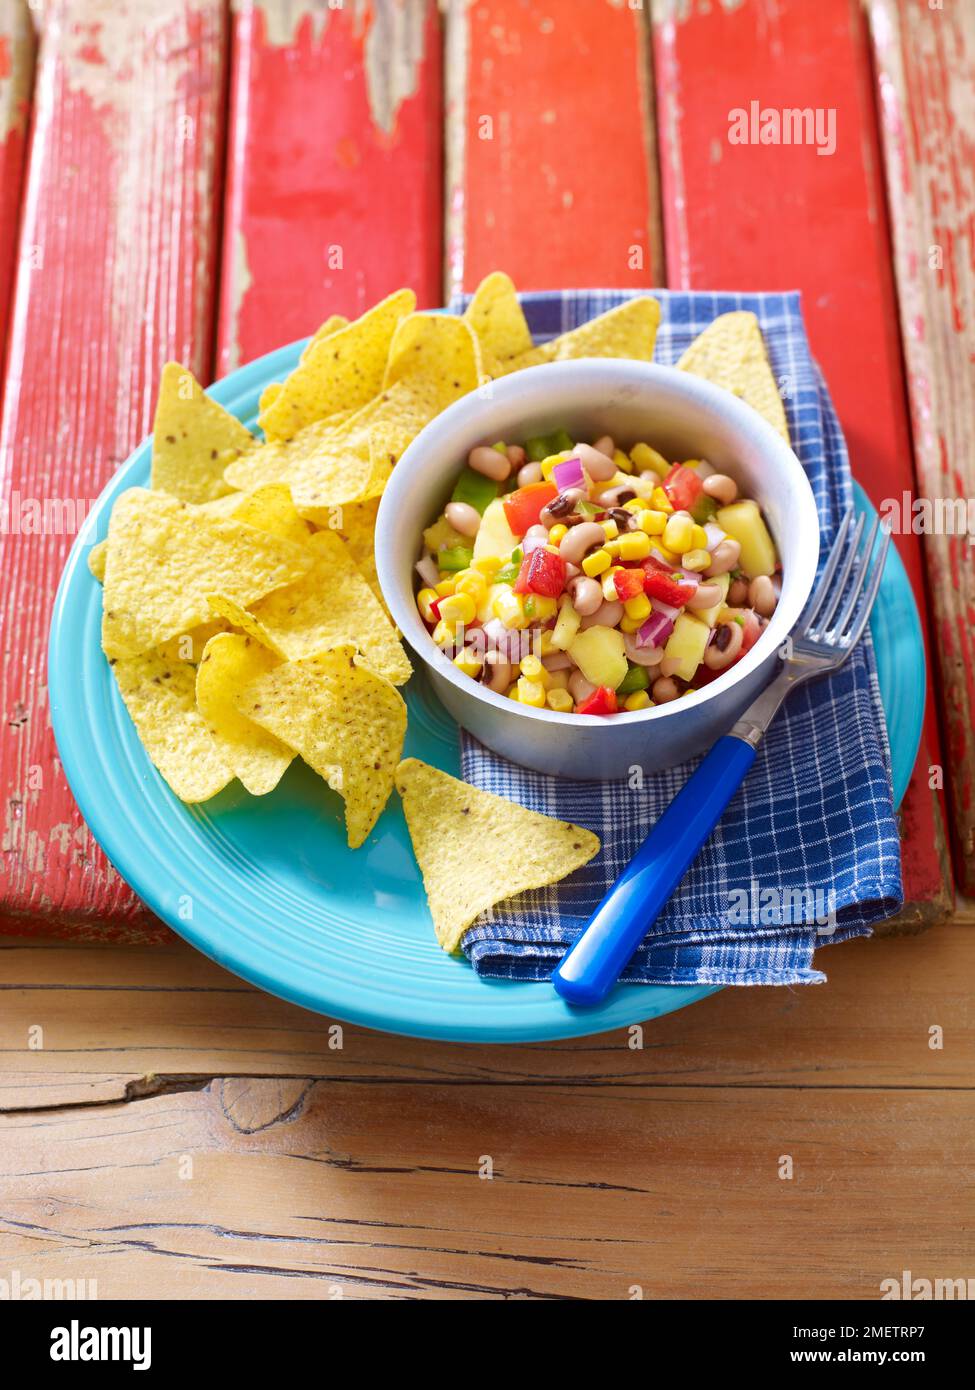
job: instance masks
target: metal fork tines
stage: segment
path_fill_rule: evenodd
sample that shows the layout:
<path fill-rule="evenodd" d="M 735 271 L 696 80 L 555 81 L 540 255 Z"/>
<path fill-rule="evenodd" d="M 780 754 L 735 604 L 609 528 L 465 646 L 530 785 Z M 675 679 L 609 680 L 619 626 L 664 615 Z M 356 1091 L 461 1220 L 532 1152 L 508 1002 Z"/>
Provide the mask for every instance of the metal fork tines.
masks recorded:
<path fill-rule="evenodd" d="M 879 516 L 872 524 L 865 546 L 861 549 L 865 518 L 861 513 L 850 535 L 854 512 L 852 506 L 844 515 L 820 579 L 793 635 L 793 647 L 799 650 L 832 657 L 831 665 L 840 663 L 861 638 L 878 592 L 890 542 L 889 527 L 880 528 Z M 874 555 L 878 533 L 882 528 L 882 539 Z"/>

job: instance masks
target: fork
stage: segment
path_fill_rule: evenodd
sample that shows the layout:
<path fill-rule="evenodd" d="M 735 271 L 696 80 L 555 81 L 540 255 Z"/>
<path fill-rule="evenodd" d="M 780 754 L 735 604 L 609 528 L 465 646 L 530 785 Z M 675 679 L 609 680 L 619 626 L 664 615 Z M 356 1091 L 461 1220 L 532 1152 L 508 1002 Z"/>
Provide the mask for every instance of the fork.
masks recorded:
<path fill-rule="evenodd" d="M 659 818 L 628 867 L 605 896 L 587 926 L 552 974 L 556 991 L 573 1005 L 596 1005 L 606 996 L 703 846 L 755 760 L 758 745 L 787 694 L 803 683 L 839 669 L 861 638 L 878 592 L 890 541 L 890 531 L 886 525 L 876 559 L 872 556 L 880 522 L 875 518 L 864 550 L 860 554 L 865 518 L 861 513 L 854 527 L 852 506 L 844 515 L 821 576 L 793 632 L 780 649 L 782 669 L 725 736 L 721 737 Z"/>

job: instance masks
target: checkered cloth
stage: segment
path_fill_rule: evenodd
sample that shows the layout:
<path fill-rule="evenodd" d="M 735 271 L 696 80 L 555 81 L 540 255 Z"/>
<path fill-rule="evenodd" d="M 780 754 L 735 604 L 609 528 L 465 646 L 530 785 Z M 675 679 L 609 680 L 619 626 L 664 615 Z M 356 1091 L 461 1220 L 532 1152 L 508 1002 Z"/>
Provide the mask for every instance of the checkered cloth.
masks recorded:
<path fill-rule="evenodd" d="M 792 693 L 763 741 L 753 768 L 704 849 L 646 937 L 622 978 L 643 984 L 816 984 L 826 977 L 811 965 L 816 946 L 869 933 L 869 924 L 896 913 L 902 900 L 899 841 L 893 809 L 885 721 L 868 637 L 839 673 Z M 590 782 L 551 778 L 512 764 L 462 735 L 463 776 L 472 784 L 546 814 L 586 826 L 600 835 L 602 850 L 590 864 L 559 884 L 522 895 L 482 915 L 462 945 L 478 973 L 488 976 L 534 980 L 546 979 L 696 764 L 662 771 L 636 791 L 623 782 Z M 663 307 L 654 360 L 669 365 L 717 315 L 736 309 L 753 310 L 759 318 L 786 406 L 792 442 L 813 486 L 827 549 L 851 496 L 851 476 L 845 444 L 830 398 L 808 348 L 798 294 L 654 293 Z M 578 291 L 523 296 L 524 309 L 537 340 L 569 330 L 629 296 L 619 291 Z"/>

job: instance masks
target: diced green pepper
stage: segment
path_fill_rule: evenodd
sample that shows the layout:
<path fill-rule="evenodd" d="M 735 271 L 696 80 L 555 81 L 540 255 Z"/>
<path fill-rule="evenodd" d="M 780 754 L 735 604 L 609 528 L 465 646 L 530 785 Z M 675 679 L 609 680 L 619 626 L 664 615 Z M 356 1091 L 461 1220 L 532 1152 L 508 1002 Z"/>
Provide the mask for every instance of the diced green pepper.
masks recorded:
<path fill-rule="evenodd" d="M 509 562 L 498 570 L 493 577 L 493 582 L 513 584 L 518 577 L 523 557 L 523 550 L 519 547 L 512 552 Z"/>
<path fill-rule="evenodd" d="M 616 688 L 617 695 L 626 696 L 647 689 L 649 685 L 649 676 L 646 669 L 636 664 L 631 663 L 624 678 Z"/>
<path fill-rule="evenodd" d="M 451 497 L 451 501 L 464 503 L 473 506 L 482 516 L 488 504 L 498 496 L 499 486 L 498 482 L 466 466 L 459 476 Z"/>
<path fill-rule="evenodd" d="M 597 505 L 585 500 L 581 500 L 577 502 L 574 510 L 578 513 L 586 515 L 595 515 L 606 510 L 606 508 Z"/>
<path fill-rule="evenodd" d="M 470 566 L 474 552 L 471 547 L 454 546 L 440 550 L 436 558 L 440 569 L 451 572 L 462 570 Z"/>
<path fill-rule="evenodd" d="M 693 520 L 699 525 L 704 526 L 713 520 L 718 509 L 718 503 L 712 498 L 706 494 L 702 494 L 690 510 Z"/>
<path fill-rule="evenodd" d="M 544 437 L 532 437 L 527 440 L 525 446 L 527 456 L 530 461 L 537 462 L 542 462 L 552 451 L 549 447 L 549 441 Z"/>
<path fill-rule="evenodd" d="M 561 429 L 550 437 L 549 442 L 551 446 L 549 452 L 551 454 L 564 452 L 573 450 L 574 442 L 569 435 L 564 429 Z"/>

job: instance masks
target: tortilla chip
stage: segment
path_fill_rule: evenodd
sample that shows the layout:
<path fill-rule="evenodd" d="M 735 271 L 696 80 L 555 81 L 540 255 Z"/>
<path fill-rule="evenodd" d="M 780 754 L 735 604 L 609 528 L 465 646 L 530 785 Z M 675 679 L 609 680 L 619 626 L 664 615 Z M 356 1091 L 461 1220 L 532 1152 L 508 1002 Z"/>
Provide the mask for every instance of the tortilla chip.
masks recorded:
<path fill-rule="evenodd" d="M 333 531 L 320 531 L 311 537 L 307 546 L 314 558 L 314 565 L 302 579 L 248 607 L 237 625 L 293 663 L 343 644 L 355 645 L 374 669 L 395 684 L 406 682 L 413 671 L 395 630 L 354 563 L 343 541 Z M 233 596 L 217 589 L 211 597 L 211 610 L 231 619 Z"/>
<path fill-rule="evenodd" d="M 87 562 L 89 570 L 93 577 L 100 582 L 104 582 L 108 547 L 107 538 L 94 544 L 89 551 Z"/>
<path fill-rule="evenodd" d="M 235 706 L 235 699 L 249 684 L 278 665 L 277 658 L 264 647 L 247 636 L 224 633 L 214 637 L 208 642 L 196 674 L 196 702 L 218 750 L 227 764 L 249 793 L 259 797 L 273 790 L 294 758 L 292 750 L 240 713 Z"/>
<path fill-rule="evenodd" d="M 199 625 L 187 632 L 171 639 L 158 648 L 159 654 L 171 662 L 179 661 L 196 666 L 201 660 L 207 644 L 215 635 L 227 632 L 227 622 L 221 618 L 213 620 Z"/>
<path fill-rule="evenodd" d="M 603 314 L 549 342 L 509 360 L 503 367 L 504 374 L 547 362 L 596 357 L 614 357 L 651 361 L 660 317 L 660 303 L 647 295 L 625 301 Z"/>
<path fill-rule="evenodd" d="M 224 469 L 257 442 L 247 429 L 204 391 L 189 369 L 172 362 L 163 367 L 154 421 L 151 487 L 190 503 L 200 504 L 221 496 L 230 490 L 223 478 Z"/>
<path fill-rule="evenodd" d="M 407 713 L 405 703 L 395 688 L 346 645 L 304 661 L 281 665 L 250 684 L 237 698 L 236 709 L 296 752 L 343 797 L 349 847 L 356 848 L 366 840 L 388 799 L 405 734 Z"/>
<path fill-rule="evenodd" d="M 342 507 L 336 517 L 336 530 L 346 544 L 355 566 L 363 576 L 388 616 L 388 609 L 379 583 L 375 555 L 375 527 L 379 504 L 379 498 Z"/>
<path fill-rule="evenodd" d="M 598 837 L 587 829 L 534 812 L 496 795 L 478 789 L 416 759 L 408 757 L 397 767 L 396 781 L 438 940 L 445 951 L 457 951 L 464 933 L 482 912 L 522 891 L 553 884 L 591 860 L 601 847 Z"/>
<path fill-rule="evenodd" d="M 372 446 L 370 429 L 342 428 L 325 419 L 298 431 L 292 439 L 265 443 L 228 471 L 228 479 L 233 485 L 251 489 L 257 486 L 286 485 L 297 503 L 322 509 L 368 499 L 381 495 L 392 465 Z"/>
<path fill-rule="evenodd" d="M 513 283 L 508 275 L 495 271 L 482 280 L 464 314 L 479 341 L 485 371 L 492 377 L 504 374 L 508 362 L 533 350 L 533 341 Z"/>
<path fill-rule="evenodd" d="M 103 648 L 109 657 L 131 656 L 156 647 L 212 618 L 206 595 L 218 591 L 247 607 L 276 588 L 292 583 L 309 571 L 314 557 L 307 548 L 231 520 L 214 518 L 163 493 L 134 488 L 123 493 L 114 504 L 109 529 L 109 545 L 104 585 L 102 638 Z"/>
<path fill-rule="evenodd" d="M 259 397 L 258 410 L 258 426 L 263 429 L 263 417 L 280 394 L 283 388 L 283 383 L 273 381 L 266 386 Z"/>
<path fill-rule="evenodd" d="M 346 317 L 336 314 L 325 320 L 311 337 L 302 352 L 300 360 L 304 361 L 320 342 L 349 325 L 349 321 Z"/>
<path fill-rule="evenodd" d="M 191 665 L 178 661 L 172 662 L 156 651 L 111 662 L 122 697 L 142 744 L 153 763 L 175 794 L 183 801 L 193 803 L 208 800 L 228 785 L 233 776 L 196 705 L 195 689 L 196 671 Z"/>
<path fill-rule="evenodd" d="M 416 306 L 413 291 L 400 290 L 386 298 L 354 322 L 318 342 L 292 373 L 259 420 L 268 439 L 288 439 L 303 427 L 341 410 L 361 408 L 380 391 L 393 334 L 399 323 Z"/>
<path fill-rule="evenodd" d="M 209 605 L 213 613 L 248 636 L 271 652 L 281 661 L 287 660 L 287 654 L 258 619 L 239 604 L 223 594 L 210 594 L 208 598 Z"/>
<path fill-rule="evenodd" d="M 771 424 L 788 444 L 790 440 L 784 406 L 774 377 L 757 317 L 749 311 L 732 311 L 716 318 L 690 345 L 677 363 L 678 367 L 724 388 L 749 404 Z"/>
<path fill-rule="evenodd" d="M 306 544 L 311 533 L 311 527 L 297 514 L 290 491 L 286 484 L 270 484 L 247 494 L 236 494 L 239 500 L 231 513 L 234 520 L 268 534 L 277 536 L 300 545 Z"/>

